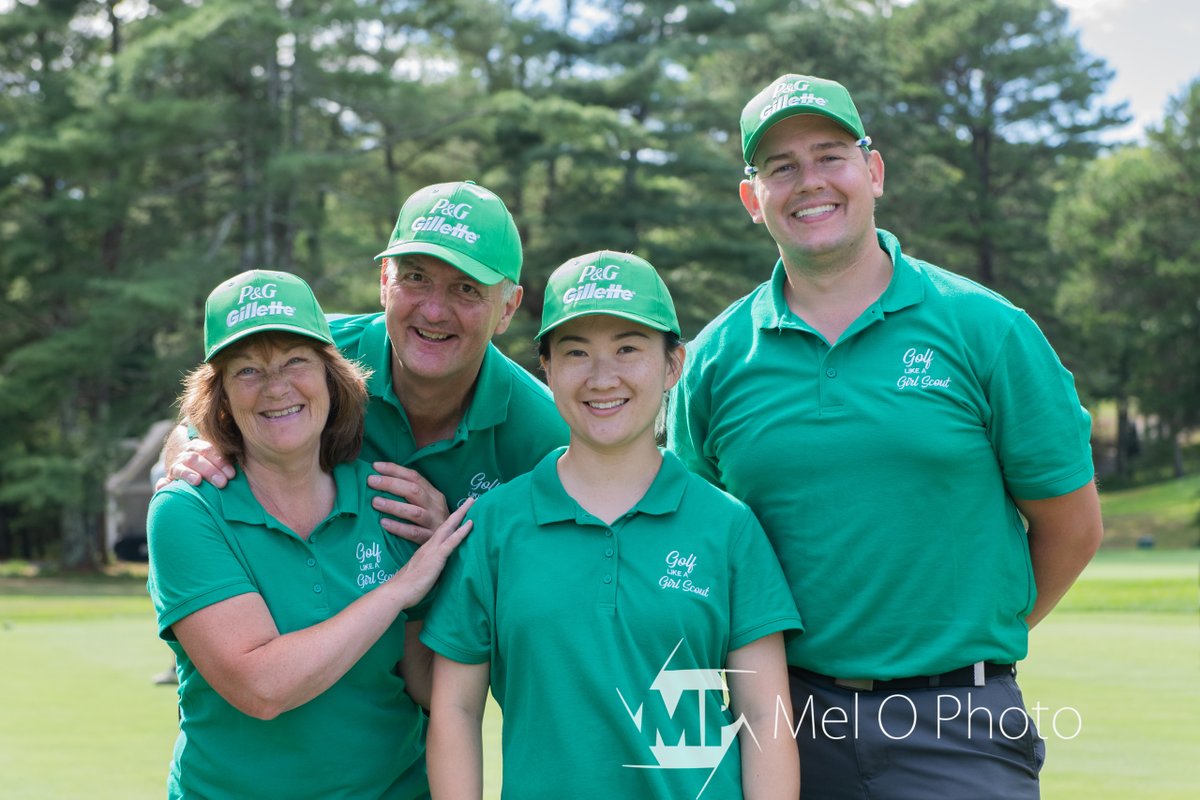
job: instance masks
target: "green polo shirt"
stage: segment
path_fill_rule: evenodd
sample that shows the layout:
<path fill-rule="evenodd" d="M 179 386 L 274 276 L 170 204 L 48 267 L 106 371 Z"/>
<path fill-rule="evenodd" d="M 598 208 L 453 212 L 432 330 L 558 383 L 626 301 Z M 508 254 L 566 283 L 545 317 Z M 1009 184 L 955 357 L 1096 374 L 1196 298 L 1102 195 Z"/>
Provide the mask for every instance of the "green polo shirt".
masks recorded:
<path fill-rule="evenodd" d="M 705 797 L 741 797 L 737 728 L 721 698 L 719 672 L 731 651 L 772 633 L 802 627 L 778 562 L 755 518 L 745 506 L 689 472 L 669 452 L 644 498 L 611 526 L 588 514 L 566 493 L 556 472 L 561 450 L 547 455 L 531 472 L 492 491 L 471 508 L 474 530 L 452 558 L 421 635 L 430 649 L 463 663 L 490 663 L 491 690 L 503 711 L 503 798 L 605 797 L 696 797 L 711 774 Z M 659 735 L 666 746 L 654 751 Z M 759 739 L 774 731 L 756 730 Z"/>
<path fill-rule="evenodd" d="M 1080 406 L 1072 378 L 1030 317 L 997 294 L 953 273 L 903 255 L 895 236 L 880 230 L 877 238 L 896 268 L 889 287 L 832 346 L 787 307 L 783 294 L 784 271 L 781 262 L 770 279 L 717 317 L 696 337 L 668 416 L 669 445 L 689 467 L 750 505 L 776 549 L 806 623 L 806 634 L 788 641 L 789 663 L 831 676 L 880 679 L 938 673 L 979 661 L 1013 662 L 1027 655 L 1026 617 L 1036 597 L 1026 532 L 1012 498 L 1037 499 L 1066 495 L 1091 481 L 1090 417 Z"/>
<path fill-rule="evenodd" d="M 374 314 L 331 318 L 329 322 L 335 343 L 347 358 L 358 361 L 373 371 L 368 383 L 369 397 L 361 459 L 365 461 L 387 461 L 415 469 L 445 496 L 451 510 L 470 497 L 477 497 L 496 486 L 530 470 L 547 452 L 568 442 L 568 432 L 545 385 L 489 344 L 470 404 L 453 438 L 416 448 L 410 423 L 392 388 L 392 352 L 382 312 Z"/>
<path fill-rule="evenodd" d="M 206 483 L 196 489 L 178 480 L 154 495 L 149 508 L 148 523 L 151 572 L 148 583 L 162 637 L 176 653 L 180 676 L 180 730 L 169 775 L 169 796 L 328 798 L 386 797 L 401 800 L 426 796 L 422 713 L 409 697 L 394 667 L 404 652 L 406 614 L 402 613 L 367 653 L 337 683 L 309 702 L 266 722 L 247 716 L 222 699 L 200 673 L 173 635 L 172 625 L 196 611 L 235 596 L 253 592 L 262 595 L 280 632 L 286 634 L 325 621 L 394 574 L 409 558 L 415 546 L 382 530 L 365 483 L 371 466 L 360 462 L 335 466 L 336 500 L 331 514 L 304 541 L 267 513 L 253 496 L 242 471 L 221 491 Z"/>

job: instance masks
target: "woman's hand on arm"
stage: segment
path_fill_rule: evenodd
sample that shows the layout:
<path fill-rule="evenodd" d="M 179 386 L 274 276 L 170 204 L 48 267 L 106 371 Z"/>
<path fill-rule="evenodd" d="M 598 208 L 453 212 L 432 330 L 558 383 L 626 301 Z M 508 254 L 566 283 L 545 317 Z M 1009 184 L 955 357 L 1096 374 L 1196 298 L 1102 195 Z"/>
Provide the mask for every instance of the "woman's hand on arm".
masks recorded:
<path fill-rule="evenodd" d="M 434 654 L 433 689 L 426 757 L 431 793 L 440 800 L 481 800 L 483 787 L 482 721 L 490 677 L 490 664 L 465 664 Z"/>
<path fill-rule="evenodd" d="M 390 580 L 351 603 L 334 617 L 304 629 L 281 635 L 262 597 L 257 592 L 238 595 L 195 612 L 172 625 L 175 635 L 202 675 L 224 699 L 248 715 L 267 720 L 307 702 L 328 689 L 350 669 L 384 633 L 401 611 L 421 601 L 439 576 L 447 558 L 468 533 L 472 523 L 459 524 L 471 504 L 466 503 L 449 517 Z"/>
<path fill-rule="evenodd" d="M 762 800 L 766 798 L 795 800 L 800 791 L 800 768 L 797 747 L 787 724 L 777 725 L 777 720 L 790 720 L 792 716 L 785 650 L 781 633 L 774 633 L 756 640 L 729 653 L 727 663 L 731 710 L 735 718 L 744 717 L 757 742 L 744 730 L 739 733 L 743 790 L 745 800 Z"/>

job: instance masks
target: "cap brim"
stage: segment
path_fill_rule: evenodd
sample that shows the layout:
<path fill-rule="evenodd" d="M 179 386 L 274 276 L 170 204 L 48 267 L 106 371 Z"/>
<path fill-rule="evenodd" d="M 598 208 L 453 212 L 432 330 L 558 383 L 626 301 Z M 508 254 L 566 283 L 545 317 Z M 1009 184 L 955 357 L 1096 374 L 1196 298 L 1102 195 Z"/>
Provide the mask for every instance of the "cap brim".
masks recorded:
<path fill-rule="evenodd" d="M 857 140 L 861 136 L 847 125 L 844 120 L 817 107 L 809 106 L 794 106 L 781 109 L 757 127 L 754 133 L 746 143 L 744 150 L 744 159 L 746 164 L 750 165 L 762 138 L 770 128 L 785 119 L 803 114 L 821 116 L 836 123 Z"/>
<path fill-rule="evenodd" d="M 681 335 L 679 331 L 654 320 L 649 319 L 641 315 L 626 312 L 591 309 L 572 312 L 544 327 L 536 335 L 534 340 L 539 340 L 547 333 L 567 322 L 584 316 L 603 315 L 618 317 L 632 321 L 660 331 L 673 333 L 677 335 Z"/>
<path fill-rule="evenodd" d="M 233 334 L 213 347 L 206 355 L 204 361 L 208 362 L 221 351 L 246 338 L 253 335 L 270 331 L 286 332 L 313 339 L 330 345 L 335 344 L 331 338 L 318 335 L 310 330 L 296 326 L 277 323 L 269 323 Z"/>
<path fill-rule="evenodd" d="M 405 241 L 396 244 L 375 256 L 375 260 L 407 254 L 421 254 L 433 256 L 448 263 L 484 285 L 495 285 L 504 279 L 504 275 L 470 256 L 456 250 L 435 243 L 418 241 Z"/>

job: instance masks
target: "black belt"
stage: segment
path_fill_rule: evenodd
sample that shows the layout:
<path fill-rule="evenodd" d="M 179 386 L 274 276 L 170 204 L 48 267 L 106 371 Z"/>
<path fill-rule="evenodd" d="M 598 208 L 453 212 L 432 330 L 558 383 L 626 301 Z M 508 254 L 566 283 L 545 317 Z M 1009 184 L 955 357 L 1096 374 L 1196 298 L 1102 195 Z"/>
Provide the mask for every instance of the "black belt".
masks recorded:
<path fill-rule="evenodd" d="M 920 676 L 881 680 L 837 678 L 810 671 L 799 667 L 789 666 L 789 672 L 797 676 L 811 681 L 825 683 L 856 691 L 898 691 L 944 687 L 961 687 L 984 686 L 987 678 L 1015 674 L 1014 665 L 985 662 L 975 664 L 945 672 L 938 675 Z"/>

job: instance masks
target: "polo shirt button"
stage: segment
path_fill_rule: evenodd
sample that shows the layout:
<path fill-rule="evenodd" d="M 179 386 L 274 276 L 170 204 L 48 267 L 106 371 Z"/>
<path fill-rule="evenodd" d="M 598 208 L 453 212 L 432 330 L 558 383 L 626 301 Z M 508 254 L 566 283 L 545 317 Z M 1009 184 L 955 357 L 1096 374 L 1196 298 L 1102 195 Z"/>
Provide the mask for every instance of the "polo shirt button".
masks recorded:
<path fill-rule="evenodd" d="M 605 575 L 602 581 L 606 584 L 610 584 L 612 581 L 612 577 L 609 575 Z"/>
<path fill-rule="evenodd" d="M 610 537 L 613 535 L 611 530 L 606 530 L 604 534 L 606 537 Z"/>
<path fill-rule="evenodd" d="M 831 367 L 826 370 L 827 377 L 832 378 L 836 377 L 838 371 L 834 368 Z"/>
<path fill-rule="evenodd" d="M 315 534 L 309 537 L 309 543 L 315 544 L 317 541 L 317 537 Z"/>
<path fill-rule="evenodd" d="M 318 584 L 314 584 L 313 589 L 314 593 L 318 594 L 322 593 L 323 589 L 322 585 Z"/>
<path fill-rule="evenodd" d="M 315 566 L 316 562 L 314 558 L 310 558 L 306 561 L 307 565 L 311 567 Z"/>
<path fill-rule="evenodd" d="M 607 548 L 605 552 L 606 557 L 612 557 L 613 553 L 613 551 L 611 548 Z"/>

